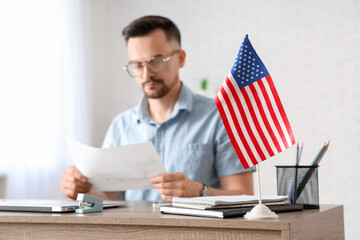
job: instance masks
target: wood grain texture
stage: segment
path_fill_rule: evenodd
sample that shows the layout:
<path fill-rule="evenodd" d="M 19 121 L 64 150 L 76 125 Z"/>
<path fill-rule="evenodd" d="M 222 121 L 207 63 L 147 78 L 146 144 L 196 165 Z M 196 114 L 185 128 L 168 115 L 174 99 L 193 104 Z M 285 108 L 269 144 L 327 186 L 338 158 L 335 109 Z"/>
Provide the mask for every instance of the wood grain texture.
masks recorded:
<path fill-rule="evenodd" d="M 281 231 L 271 231 L 267 230 L 263 231 L 253 230 L 210 228 L 178 227 L 177 226 L 167 227 L 137 226 L 129 226 L 123 225 L 119 226 L 113 225 L 76 225 L 70 226 L 66 224 L 60 224 L 56 225 L 52 224 L 5 224 L 0 226 L 0 239 L 47 239 L 51 240 L 60 239 L 64 240 L 77 239 L 87 239 L 91 240 L 106 239 L 205 239 L 209 240 L 216 239 L 281 239 Z"/>
<path fill-rule="evenodd" d="M 344 239 L 343 207 L 326 205 L 317 210 L 310 210 L 278 214 L 281 217 L 277 220 L 267 220 L 257 221 L 240 218 L 224 219 L 217 219 L 161 214 L 158 209 L 152 209 L 151 203 L 141 202 L 134 202 L 123 208 L 106 209 L 102 212 L 82 215 L 73 213 L 59 214 L 12 212 L 0 212 L 0 239 L 60 239 L 64 240 L 71 239 L 194 239 L 307 239 L 315 238 L 332 239 Z"/>
<path fill-rule="evenodd" d="M 339 206 L 339 207 L 328 209 L 325 211 L 321 211 L 321 207 L 319 213 L 310 214 L 296 221 L 291 222 L 290 225 L 291 232 L 290 234 L 292 239 L 344 239 L 344 227 L 343 206 Z M 303 231 L 304 228 L 307 231 Z"/>

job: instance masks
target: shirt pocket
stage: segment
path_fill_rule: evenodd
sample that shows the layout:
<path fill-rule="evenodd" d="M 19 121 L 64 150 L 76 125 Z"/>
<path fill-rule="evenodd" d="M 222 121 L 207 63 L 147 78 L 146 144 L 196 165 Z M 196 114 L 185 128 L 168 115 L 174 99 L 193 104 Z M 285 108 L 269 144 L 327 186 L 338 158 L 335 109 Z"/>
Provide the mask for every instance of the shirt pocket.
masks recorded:
<path fill-rule="evenodd" d="M 204 175 L 210 176 L 214 174 L 214 156 L 212 146 L 209 144 L 190 143 L 175 147 L 172 155 L 175 159 L 172 159 L 170 168 L 172 172 L 180 171 L 185 173 L 189 178 L 193 180 L 202 179 Z"/>

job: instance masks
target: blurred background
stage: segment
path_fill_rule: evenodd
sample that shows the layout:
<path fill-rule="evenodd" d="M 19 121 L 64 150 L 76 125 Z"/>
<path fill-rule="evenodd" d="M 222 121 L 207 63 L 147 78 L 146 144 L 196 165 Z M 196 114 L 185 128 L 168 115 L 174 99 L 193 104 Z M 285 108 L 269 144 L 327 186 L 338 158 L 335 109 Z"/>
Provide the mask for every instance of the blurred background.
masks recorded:
<path fill-rule="evenodd" d="M 176 23 L 182 34 L 182 47 L 187 53 L 187 61 L 181 72 L 181 80 L 195 92 L 214 98 L 226 77 L 245 34 L 249 34 L 251 42 L 273 78 L 298 142 L 304 142 L 302 164 L 309 164 L 323 143 L 331 138 L 330 146 L 320 165 L 319 172 L 320 203 L 343 204 L 345 209 L 345 231 L 347 239 L 356 239 L 356 228 L 360 222 L 360 211 L 357 205 L 360 200 L 360 72 L 360 2 L 356 0 L 300 0 L 256 0 L 252 1 L 238 0 L 200 0 L 196 1 L 140 0 L 125 1 L 115 0 L 31 0 L 0 1 L 0 198 L 63 198 L 60 189 L 61 174 L 67 166 L 73 164 L 63 140 L 65 134 L 79 141 L 99 148 L 112 118 L 119 113 L 137 104 L 142 94 L 136 83 L 122 68 L 128 61 L 125 44 L 121 34 L 122 29 L 132 20 L 143 15 L 156 14 L 168 17 Z M 261 164 L 261 179 L 262 195 L 276 195 L 276 165 L 295 164 L 295 151 L 294 147 Z M 201 90 L 201 81 L 207 79 L 207 91 Z"/>

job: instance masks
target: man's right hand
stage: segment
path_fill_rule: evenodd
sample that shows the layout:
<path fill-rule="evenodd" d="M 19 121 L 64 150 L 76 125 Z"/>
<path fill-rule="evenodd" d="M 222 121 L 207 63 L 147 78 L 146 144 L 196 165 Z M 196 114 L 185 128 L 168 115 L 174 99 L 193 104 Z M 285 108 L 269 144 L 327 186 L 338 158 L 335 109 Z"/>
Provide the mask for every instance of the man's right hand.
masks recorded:
<path fill-rule="evenodd" d="M 72 199 L 76 200 L 78 193 L 88 193 L 92 187 L 91 183 L 89 183 L 87 178 L 74 166 L 69 166 L 66 170 L 62 175 L 61 186 L 61 192 L 66 196 Z"/>

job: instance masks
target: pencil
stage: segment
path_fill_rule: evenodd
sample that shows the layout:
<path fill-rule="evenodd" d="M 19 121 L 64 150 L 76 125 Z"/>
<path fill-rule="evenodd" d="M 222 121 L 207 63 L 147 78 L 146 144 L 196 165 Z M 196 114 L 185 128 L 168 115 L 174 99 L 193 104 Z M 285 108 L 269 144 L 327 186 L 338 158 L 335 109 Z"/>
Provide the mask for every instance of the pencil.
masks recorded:
<path fill-rule="evenodd" d="M 330 141 L 330 140 L 327 142 L 325 142 L 314 159 L 311 165 L 312 167 L 308 169 L 307 170 L 302 178 L 296 187 L 295 201 L 296 201 L 298 197 L 299 197 L 305 186 L 311 177 L 315 170 L 318 165 L 323 157 L 328 148 Z"/>
<path fill-rule="evenodd" d="M 324 143 L 324 144 L 321 148 L 316 156 L 313 160 L 311 164 L 313 166 L 318 166 L 318 165 L 322 159 L 326 152 L 328 148 L 330 141 L 329 139 L 329 141 Z"/>

